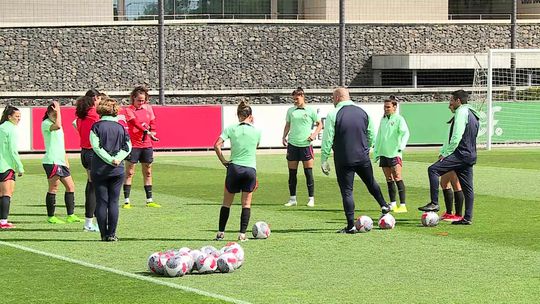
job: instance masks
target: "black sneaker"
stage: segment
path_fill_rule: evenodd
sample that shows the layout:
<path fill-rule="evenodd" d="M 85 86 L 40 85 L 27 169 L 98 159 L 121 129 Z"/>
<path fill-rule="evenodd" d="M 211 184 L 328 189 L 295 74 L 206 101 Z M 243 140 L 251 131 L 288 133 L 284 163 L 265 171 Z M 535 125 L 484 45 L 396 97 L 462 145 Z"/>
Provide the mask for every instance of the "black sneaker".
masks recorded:
<path fill-rule="evenodd" d="M 390 206 L 388 205 L 383 206 L 381 208 L 381 212 L 382 214 L 386 214 L 390 212 L 392 210 Z"/>
<path fill-rule="evenodd" d="M 455 221 L 450 224 L 455 225 L 472 225 L 472 222 L 469 220 L 463 218 L 463 219 L 456 221 Z"/>
<path fill-rule="evenodd" d="M 215 239 L 213 240 L 220 241 L 224 240 L 224 232 L 218 232 L 216 235 Z"/>
<path fill-rule="evenodd" d="M 432 211 L 433 212 L 438 212 L 440 209 L 439 205 L 431 202 L 426 205 L 422 207 L 419 207 L 418 210 L 428 212 Z"/>
<path fill-rule="evenodd" d="M 353 228 L 350 228 L 350 229 L 346 227 L 342 229 L 337 231 L 337 233 L 346 234 L 353 234 L 357 233 L 357 230 L 355 226 L 351 227 Z"/>

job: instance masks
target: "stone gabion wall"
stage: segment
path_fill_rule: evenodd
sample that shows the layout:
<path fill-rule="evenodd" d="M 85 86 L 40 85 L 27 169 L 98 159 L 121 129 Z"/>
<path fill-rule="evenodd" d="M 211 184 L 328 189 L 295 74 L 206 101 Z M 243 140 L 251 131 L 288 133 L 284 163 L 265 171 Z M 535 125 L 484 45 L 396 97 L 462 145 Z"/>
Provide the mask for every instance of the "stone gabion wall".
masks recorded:
<path fill-rule="evenodd" d="M 336 85 L 338 77 L 338 26 L 332 25 L 285 24 L 203 24 L 199 25 L 167 25 L 166 30 L 166 90 L 185 90 L 275 88 L 327 88 Z M 105 91 L 128 91 L 138 84 L 145 84 L 152 89 L 158 88 L 157 26 L 102 26 L 98 27 L 0 28 L 0 91 L 24 92 L 35 91 L 85 91 L 92 86 Z M 492 48 L 508 48 L 510 43 L 510 26 L 498 24 L 399 24 L 376 25 L 361 24 L 347 26 L 346 80 L 352 86 L 372 86 L 371 55 L 376 54 L 428 53 L 480 53 Z M 518 48 L 540 48 L 540 43 L 536 35 L 540 31 L 540 24 L 523 24 L 518 26 Z M 208 103 L 229 102 L 229 97 L 206 98 Z M 276 103 L 281 97 L 260 97 L 260 103 Z M 191 102 L 193 98 L 171 98 L 171 102 Z"/>

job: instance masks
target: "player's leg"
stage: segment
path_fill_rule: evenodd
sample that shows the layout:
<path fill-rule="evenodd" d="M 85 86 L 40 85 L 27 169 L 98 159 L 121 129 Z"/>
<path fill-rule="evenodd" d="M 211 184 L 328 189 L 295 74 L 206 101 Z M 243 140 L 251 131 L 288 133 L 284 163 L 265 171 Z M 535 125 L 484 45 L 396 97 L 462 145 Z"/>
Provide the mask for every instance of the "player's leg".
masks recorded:
<path fill-rule="evenodd" d="M 460 168 L 455 170 L 460 183 L 463 190 L 464 199 L 465 203 L 465 211 L 463 219 L 454 222 L 451 224 L 464 225 L 468 225 L 472 224 L 473 209 L 474 203 L 473 175 L 473 167 L 469 165 L 464 165 Z"/>
<path fill-rule="evenodd" d="M 153 201 L 152 184 L 153 186 L 152 175 L 153 152 L 153 148 L 145 148 L 142 152 L 140 159 L 143 178 L 144 188 L 146 196 L 146 206 L 149 207 L 160 208 L 161 206 Z"/>
<path fill-rule="evenodd" d="M 390 207 L 385 200 L 379 185 L 376 181 L 373 174 L 373 170 L 370 162 L 366 162 L 366 163 L 355 167 L 354 169 L 356 173 L 361 179 L 366 186 L 369 192 L 381 207 L 381 211 L 383 214 L 390 211 Z"/>
<path fill-rule="evenodd" d="M 91 178 L 90 171 L 92 160 L 93 154 L 94 152 L 90 149 L 82 149 L 80 157 L 81 159 L 81 163 L 86 170 L 87 177 L 87 181 L 85 187 L 85 222 L 83 228 L 84 231 L 92 232 L 99 231 L 97 224 L 94 224 L 93 221 L 96 205 L 96 201 L 93 183 Z"/>
<path fill-rule="evenodd" d="M 127 209 L 133 208 L 132 207 L 130 203 L 130 196 L 132 181 L 135 171 L 136 162 L 134 163 L 130 161 L 132 160 L 126 160 L 125 163 L 125 179 L 123 187 L 124 201 L 122 208 Z"/>
<path fill-rule="evenodd" d="M 60 182 L 60 177 L 54 173 L 50 173 L 51 170 L 54 170 L 54 165 L 44 165 L 45 169 L 49 176 L 48 181 L 48 188 L 45 199 L 47 212 L 47 222 L 53 224 L 63 224 L 64 222 L 55 216 L 56 200 L 56 196 Z"/>
<path fill-rule="evenodd" d="M 108 179 L 103 177 L 97 179 L 95 175 L 92 178 L 94 186 L 95 193 L 96 199 L 96 205 L 95 214 L 99 228 L 102 242 L 107 240 L 108 218 L 107 213 L 109 197 L 108 186 Z"/>
<path fill-rule="evenodd" d="M 285 205 L 286 207 L 295 206 L 297 205 L 296 191 L 297 185 L 297 175 L 298 167 L 300 160 L 298 154 L 297 147 L 296 147 L 288 143 L 287 148 L 287 154 L 286 158 L 288 163 L 288 184 L 290 197 L 288 201 Z"/>
<path fill-rule="evenodd" d="M 66 206 L 67 216 L 66 220 L 68 223 L 79 222 L 83 222 L 80 218 L 74 214 L 75 206 L 75 197 L 74 193 L 75 191 L 75 187 L 73 179 L 70 173 L 68 168 L 64 167 L 63 172 L 65 176 L 60 177 L 60 182 L 64 185 L 65 189 L 64 201 Z"/>
<path fill-rule="evenodd" d="M 15 227 L 14 225 L 8 222 L 9 211 L 10 207 L 11 198 L 13 194 L 15 187 L 15 173 L 12 169 L 0 174 L 0 229 L 10 229 Z"/>
<path fill-rule="evenodd" d="M 462 162 L 453 155 L 451 155 L 437 161 L 428 168 L 428 174 L 430 185 L 430 195 L 431 201 L 424 206 L 417 208 L 421 211 L 432 211 L 437 212 L 441 209 L 438 202 L 439 184 L 439 178 L 444 174 L 457 168 L 461 167 Z"/>
<path fill-rule="evenodd" d="M 314 196 L 314 178 L 313 174 L 314 158 L 313 148 L 311 145 L 307 147 L 303 148 L 303 160 L 302 158 L 303 164 L 304 172 L 306 179 L 306 184 L 308 192 L 308 200 L 307 207 L 315 207 Z"/>
<path fill-rule="evenodd" d="M 231 206 L 234 200 L 235 194 L 240 192 L 238 177 L 237 166 L 233 164 L 229 164 L 226 175 L 222 205 L 220 209 L 218 229 L 215 240 L 223 240 L 225 231 L 229 216 Z"/>
<path fill-rule="evenodd" d="M 119 200 L 120 194 L 124 180 L 124 175 L 122 175 L 111 177 L 108 182 L 107 189 L 108 193 L 107 210 L 107 241 L 118 241 L 116 234 L 117 227 L 119 215 Z"/>
<path fill-rule="evenodd" d="M 257 186 L 256 171 L 254 168 L 246 167 L 241 167 L 241 172 L 242 188 L 241 186 L 242 193 L 241 198 L 242 208 L 240 220 L 240 229 L 238 239 L 239 241 L 243 241 L 247 240 L 246 235 L 246 231 L 249 223 L 251 212 L 251 204 L 253 192 Z"/>
<path fill-rule="evenodd" d="M 398 208 L 394 211 L 397 213 L 405 213 L 407 212 L 406 201 L 406 191 L 402 176 L 402 162 L 400 157 L 396 157 L 395 160 L 396 164 L 391 167 L 391 171 L 392 177 L 396 184 L 398 192 L 400 204 Z"/>
<path fill-rule="evenodd" d="M 385 179 L 387 183 L 388 192 L 389 196 L 390 203 L 390 207 L 393 211 L 397 206 L 396 197 L 396 191 L 395 182 L 392 175 L 392 171 L 391 167 L 381 167 L 385 176 Z"/>
<path fill-rule="evenodd" d="M 463 216 L 464 194 L 463 193 L 462 188 L 456 173 L 453 170 L 452 175 L 450 181 L 453 192 L 455 208 L 455 211 L 454 220 L 460 220 L 464 217 Z"/>
<path fill-rule="evenodd" d="M 355 172 L 352 167 L 336 166 L 336 174 L 339 187 L 342 198 L 343 207 L 347 222 L 347 226 L 344 228 L 338 231 L 338 233 L 355 233 L 356 229 L 354 225 L 354 212 L 355 206 L 353 194 L 353 190 L 354 176 Z"/>
<path fill-rule="evenodd" d="M 454 171 L 450 171 L 442 175 L 440 179 L 440 185 L 443 192 L 443 196 L 444 198 L 446 211 L 445 212 L 441 217 L 441 219 L 447 221 L 451 221 L 453 218 L 452 214 L 454 197 L 450 181 L 452 177 L 452 175 Z"/>

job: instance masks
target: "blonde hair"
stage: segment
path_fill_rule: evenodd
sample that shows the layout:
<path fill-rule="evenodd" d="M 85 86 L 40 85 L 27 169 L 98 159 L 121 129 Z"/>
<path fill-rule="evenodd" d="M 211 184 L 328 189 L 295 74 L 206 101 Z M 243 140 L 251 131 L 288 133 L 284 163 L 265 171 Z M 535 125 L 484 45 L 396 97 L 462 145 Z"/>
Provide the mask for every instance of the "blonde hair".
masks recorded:
<path fill-rule="evenodd" d="M 119 111 L 119 106 L 116 100 L 115 100 L 111 98 L 106 98 L 100 102 L 96 110 L 100 117 L 105 116 L 113 116 L 113 117 L 117 116 L 117 115 Z"/>

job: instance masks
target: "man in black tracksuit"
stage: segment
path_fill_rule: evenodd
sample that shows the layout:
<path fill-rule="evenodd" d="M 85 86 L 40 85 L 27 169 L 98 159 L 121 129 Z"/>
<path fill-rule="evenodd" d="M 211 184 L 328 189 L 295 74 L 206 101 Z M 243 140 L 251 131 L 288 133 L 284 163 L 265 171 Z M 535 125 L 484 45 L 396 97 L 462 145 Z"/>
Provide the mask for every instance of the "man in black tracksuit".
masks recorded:
<path fill-rule="evenodd" d="M 95 154 L 92 159 L 91 170 L 91 177 L 95 188 L 96 204 L 96 208 L 95 212 L 99 227 L 102 241 L 118 241 L 116 234 L 116 229 L 118 221 L 119 210 L 118 201 L 124 180 L 124 168 L 123 161 L 129 154 L 131 150 L 131 144 L 128 133 L 122 125 L 118 123 L 116 118 L 119 108 L 115 100 L 111 99 L 106 99 L 101 101 L 97 108 L 97 112 L 101 118 L 98 122 L 94 123 L 91 129 L 90 136 L 90 141 Z"/>
<path fill-rule="evenodd" d="M 440 176 L 450 171 L 455 171 L 461 184 L 465 200 L 465 213 L 462 220 L 452 222 L 452 224 L 459 225 L 468 225 L 472 224 L 472 219 L 474 199 L 473 182 L 473 166 L 476 162 L 477 157 L 476 144 L 476 140 L 479 129 L 479 116 L 477 112 L 467 104 L 468 100 L 468 93 L 462 90 L 452 92 L 449 104 L 449 108 L 454 114 L 450 127 L 449 136 L 448 140 L 443 146 L 440 151 L 439 160 L 433 164 L 428 169 L 428 173 L 430 184 L 431 202 L 424 206 L 418 209 L 422 211 L 439 211 L 438 197 L 439 179 Z"/>
<path fill-rule="evenodd" d="M 336 108 L 327 115 L 325 122 L 321 151 L 322 170 L 324 174 L 328 175 L 330 171 L 328 161 L 332 148 L 334 152 L 334 161 L 338 183 L 342 197 L 343 205 L 347 221 L 347 226 L 337 232 L 344 233 L 355 233 L 356 229 L 354 225 L 354 212 L 355 206 L 353 194 L 354 175 L 358 174 L 367 187 L 370 193 L 380 205 L 383 214 L 391 211 L 388 206 L 374 177 L 369 153 L 374 137 L 374 126 L 366 112 L 351 101 L 348 90 L 344 88 L 337 88 L 333 94 L 333 102 Z"/>

